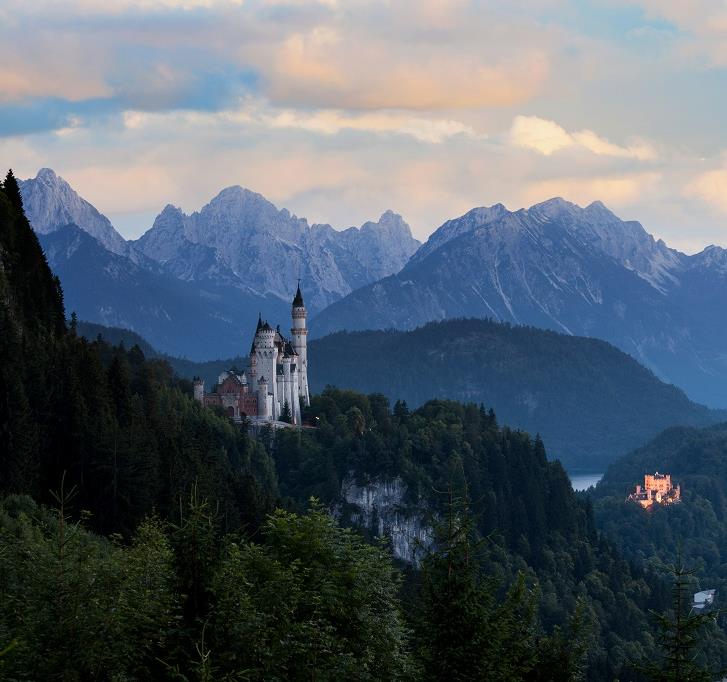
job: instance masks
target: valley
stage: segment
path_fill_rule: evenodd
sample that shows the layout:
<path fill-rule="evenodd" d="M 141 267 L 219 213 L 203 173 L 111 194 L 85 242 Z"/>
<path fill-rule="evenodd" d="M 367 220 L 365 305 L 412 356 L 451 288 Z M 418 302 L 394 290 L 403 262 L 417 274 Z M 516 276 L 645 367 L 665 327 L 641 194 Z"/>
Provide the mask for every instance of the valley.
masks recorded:
<path fill-rule="evenodd" d="M 0 4 L 0 547 L 0 682 L 727 682 L 727 2 L 483 2 L 479 0 L 3 0 Z"/>
<path fill-rule="evenodd" d="M 375 606 L 390 620 L 382 666 L 435 666 L 431 636 L 446 608 L 430 591 L 435 576 L 456 556 L 473 592 L 467 600 L 483 606 L 472 627 L 498 630 L 500 636 L 472 652 L 480 666 L 511 661 L 506 653 L 523 644 L 528 655 L 511 663 L 503 679 L 522 678 L 537 669 L 553 680 L 564 666 L 576 666 L 594 680 L 639 679 L 640 664 L 655 653 L 650 609 L 668 610 L 670 575 L 664 564 L 676 553 L 683 531 L 691 528 L 690 557 L 703 561 L 693 586 L 721 591 L 721 473 L 703 476 L 720 458 L 723 412 L 696 403 L 611 343 L 586 336 L 486 319 L 456 317 L 401 330 L 338 332 L 309 340 L 311 398 L 286 428 L 248 430 L 210 403 L 193 399 L 192 377 L 204 377 L 212 386 L 221 373 L 234 367 L 237 379 L 248 361 L 240 341 L 253 332 L 250 314 L 235 332 L 235 356 L 201 362 L 166 354 L 171 339 L 153 325 L 150 339 L 139 333 L 153 316 L 210 348 L 223 347 L 200 322 L 208 292 L 231 286 L 231 304 L 243 320 L 243 290 L 224 268 L 200 278 L 184 275 L 181 260 L 155 261 L 135 244 L 104 246 L 108 233 L 102 220 L 95 236 L 71 223 L 33 236 L 10 178 L 0 286 L 8 302 L 2 310 L 11 333 L 2 347 L 4 380 L 13 393 L 2 416 L 9 456 L 2 462 L 5 498 L 0 504 L 0 530 L 9 538 L 35 534 L 38 551 L 51 556 L 37 580 L 58 571 L 52 555 L 53 532 L 39 534 L 31 519 L 44 518 L 45 529 L 62 528 L 66 502 L 61 490 L 61 517 L 54 517 L 48 490 L 69 484 L 88 515 L 82 543 L 71 547 L 72 561 L 82 561 L 81 547 L 99 545 L 91 575 L 105 575 L 134 561 L 134 551 L 155 552 L 159 578 L 150 631 L 135 606 L 124 616 L 143 636 L 193 643 L 196 618 L 208 618 L 211 639 L 225 652 L 218 665 L 231 671 L 241 659 L 261 677 L 279 674 L 287 665 L 326 666 L 332 676 L 342 671 L 341 649 L 329 659 L 288 658 L 274 643 L 282 635 L 258 624 L 274 608 L 296 604 L 293 623 L 338 586 L 332 576 L 313 584 L 293 573 L 272 579 L 267 572 L 281 560 L 322 567 L 350 555 L 376 573 L 357 576 L 359 594 L 388 595 Z M 31 617 L 47 623 L 48 602 L 34 601 L 21 540 L 6 543 L 0 566 L 11 579 L 10 595 L 28 618 L 0 617 L 0 631 L 22 632 L 23 642 L 42 641 L 46 630 L 32 630 Z M 88 277 L 109 287 L 95 287 L 94 295 L 113 302 L 114 288 L 122 281 L 130 317 L 113 326 L 65 316 L 61 288 L 90 290 Z M 680 504 L 647 511 L 626 500 L 627 491 L 644 472 L 667 467 L 685 492 Z M 710 621 L 698 652 L 712 664 L 727 662 L 727 639 L 720 621 Z M 229 635 L 229 622 L 238 622 L 271 658 L 246 658 Z M 69 593 L 79 600 L 129 599 L 125 591 L 138 589 L 132 579 L 101 596 L 89 584 Z M 186 562 L 202 522 L 211 552 L 193 566 Z M 440 537 L 447 514 L 468 514 L 471 503 L 473 518 L 455 535 Z M 122 650 L 110 645 L 91 662 L 125 669 Z M 53 393 L 33 391 L 34 375 L 60 371 Z M 120 628 L 125 621 L 105 621 L 104 609 L 86 613 L 85 627 Z M 290 307 L 271 291 L 265 314 L 289 316 Z M 188 597 L 173 586 L 189 571 L 201 571 Z M 225 608 L 241 597 L 249 601 L 253 621 Z M 158 662 L 150 648 L 135 664 L 149 675 Z M 129 543 L 106 555 L 100 549 L 110 533 Z M 170 297 L 159 308 L 143 292 L 166 290 Z M 337 622 L 330 647 L 350 647 Z M 284 601 L 258 600 L 259 591 L 273 587 Z M 362 628 L 366 621 L 352 593 L 349 606 Z M 245 528 L 239 546 L 222 531 Z M 11 660 L 29 667 L 25 644 Z M 372 549 L 377 537 L 387 538 L 391 552 Z M 307 548 L 314 536 L 326 539 L 314 555 Z M 207 499 L 215 501 L 215 522 L 207 522 Z M 436 241 L 411 262 L 438 252 Z M 279 333 L 260 319 L 257 333 Z M 243 595 L 239 590 L 251 580 L 260 587 Z M 51 662 L 34 665 L 43 674 L 54 669 Z M 630 283 L 638 289 L 648 278 L 643 273 Z M 347 297 L 319 312 L 321 320 Z M 159 527 L 148 517 L 152 510 L 162 516 Z M 406 640 L 403 627 L 423 633 Z M 565 628 L 573 633 L 567 642 L 558 638 Z M 712 520 L 697 529 L 696 515 Z M 496 605 L 502 598 L 511 608 L 502 612 Z M 45 258 L 61 276 L 54 280 Z M 465 561 L 475 546 L 477 562 Z M 650 271 L 658 284 L 665 273 Z M 16 249 L 27 266 L 18 268 Z M 339 568 L 351 576 L 345 558 Z M 598 623 L 598 635 L 584 625 Z"/>

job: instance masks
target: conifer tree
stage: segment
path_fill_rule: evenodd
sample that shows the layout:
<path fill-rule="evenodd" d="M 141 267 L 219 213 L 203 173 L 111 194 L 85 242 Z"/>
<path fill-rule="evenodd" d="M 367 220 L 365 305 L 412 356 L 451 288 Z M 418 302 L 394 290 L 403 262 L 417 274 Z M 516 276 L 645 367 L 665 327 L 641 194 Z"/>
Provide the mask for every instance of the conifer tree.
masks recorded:
<path fill-rule="evenodd" d="M 285 399 L 282 411 L 280 418 L 280 422 L 281 421 L 288 423 L 292 423 L 292 418 L 290 406 L 287 399 Z"/>
<path fill-rule="evenodd" d="M 4 190 L 14 208 L 19 212 L 23 212 L 23 202 L 18 183 L 13 173 L 12 169 L 8 169 L 3 186 Z"/>
<path fill-rule="evenodd" d="M 650 665 L 643 668 L 650 678 L 656 682 L 710 682 L 716 679 L 721 679 L 724 672 L 711 671 L 707 665 L 699 661 L 697 650 L 699 641 L 699 636 L 709 624 L 714 622 L 715 614 L 692 612 L 689 594 L 690 579 L 695 573 L 695 569 L 686 569 L 679 554 L 675 564 L 669 568 L 673 578 L 671 612 L 656 614 L 659 627 L 659 643 L 662 653 L 662 663 L 656 666 Z"/>
<path fill-rule="evenodd" d="M 419 636 L 425 680 L 463 680 L 484 679 L 503 682 L 521 678 L 535 666 L 536 647 L 535 636 L 535 595 L 525 584 L 524 577 L 520 575 L 503 602 L 498 604 L 495 598 L 497 584 L 483 576 L 479 567 L 473 526 L 469 516 L 466 487 L 462 496 L 456 496 L 450 483 L 446 524 L 441 527 L 435 549 L 424 560 L 423 571 L 422 616 L 419 623 Z"/>

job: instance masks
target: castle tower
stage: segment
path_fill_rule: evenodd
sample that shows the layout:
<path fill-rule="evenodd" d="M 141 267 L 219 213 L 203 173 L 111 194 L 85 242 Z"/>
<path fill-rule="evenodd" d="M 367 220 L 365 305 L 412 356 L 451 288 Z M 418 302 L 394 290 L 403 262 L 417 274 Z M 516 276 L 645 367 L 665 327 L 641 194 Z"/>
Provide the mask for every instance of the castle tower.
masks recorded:
<path fill-rule="evenodd" d="M 275 344 L 275 330 L 266 322 L 259 320 L 254 342 L 254 375 L 251 370 L 251 375 L 258 376 L 262 379 L 266 377 L 272 377 L 268 388 L 272 394 L 272 412 L 266 415 L 276 420 L 279 416 L 278 405 L 279 401 L 278 390 L 278 384 L 276 380 L 277 370 L 278 350 Z"/>
<path fill-rule="evenodd" d="M 200 404 L 204 404 L 204 381 L 199 377 L 194 377 L 193 382 L 193 392 L 194 400 L 200 403 Z"/>
<path fill-rule="evenodd" d="M 264 376 L 261 376 L 258 382 L 258 417 L 267 419 L 271 417 L 268 411 L 268 407 L 269 403 L 268 398 L 268 389 L 267 382 Z"/>
<path fill-rule="evenodd" d="M 292 305 L 292 318 L 291 339 L 293 347 L 298 356 L 297 368 L 298 374 L 298 388 L 299 396 L 304 402 L 306 406 L 310 405 L 310 399 L 307 372 L 307 345 L 306 310 L 300 288 L 299 283 Z"/>

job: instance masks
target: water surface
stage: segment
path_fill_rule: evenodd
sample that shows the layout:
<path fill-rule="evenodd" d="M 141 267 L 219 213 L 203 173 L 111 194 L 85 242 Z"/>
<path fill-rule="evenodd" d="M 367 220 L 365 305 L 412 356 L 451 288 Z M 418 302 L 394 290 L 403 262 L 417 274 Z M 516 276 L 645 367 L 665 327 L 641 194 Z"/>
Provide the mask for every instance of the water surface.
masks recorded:
<path fill-rule="evenodd" d="M 590 487 L 596 485 L 603 476 L 603 472 L 568 472 L 568 473 L 573 489 L 577 491 L 586 490 Z"/>

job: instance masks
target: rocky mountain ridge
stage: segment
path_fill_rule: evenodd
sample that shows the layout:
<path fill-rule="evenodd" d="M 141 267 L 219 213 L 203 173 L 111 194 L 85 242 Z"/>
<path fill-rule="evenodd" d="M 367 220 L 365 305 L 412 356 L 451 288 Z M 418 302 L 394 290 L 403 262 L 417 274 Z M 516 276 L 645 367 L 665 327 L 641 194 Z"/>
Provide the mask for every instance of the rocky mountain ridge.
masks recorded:
<path fill-rule="evenodd" d="M 251 323 L 262 309 L 273 320 L 286 324 L 289 318 L 289 305 L 299 276 L 306 295 L 306 303 L 312 315 L 354 289 L 401 269 L 419 245 L 400 216 L 388 211 L 377 221 L 339 231 L 328 225 L 312 225 L 276 207 L 260 195 L 237 186 L 224 189 L 201 210 L 188 216 L 179 209 L 167 204 L 148 232 L 135 242 L 124 240 L 108 219 L 75 192 L 68 183 L 49 169 L 41 169 L 35 178 L 19 183 L 29 219 L 48 252 L 53 269 L 61 275 L 68 310 L 90 321 L 133 329 L 167 352 L 198 359 L 234 354 L 250 343 Z M 191 301 L 186 310 L 182 302 L 186 296 Z M 197 330 L 189 315 L 197 315 Z"/>
<path fill-rule="evenodd" d="M 225 188 L 200 210 L 189 215 L 168 204 L 145 235 L 135 242 L 125 242 L 108 220 L 51 171 L 44 168 L 35 179 L 22 182 L 22 192 L 37 233 L 48 236 L 71 222 L 93 237 L 109 253 L 130 262 L 102 269 L 75 259 L 74 273 L 64 275 L 78 285 L 64 282 L 67 304 L 90 320 L 123 327 L 134 319 L 134 328 L 169 353 L 200 359 L 238 354 L 249 343 L 248 318 L 265 309 L 270 317 L 285 323 L 291 295 L 299 276 L 311 317 L 311 334 L 320 336 L 343 329 L 413 329 L 430 321 L 459 317 L 489 318 L 604 339 L 637 358 L 664 380 L 684 388 L 692 399 L 714 406 L 727 407 L 727 319 L 723 313 L 727 297 L 727 251 L 714 245 L 695 255 L 685 255 L 654 239 L 638 222 L 621 220 L 598 201 L 583 208 L 558 198 L 513 212 L 501 204 L 477 208 L 440 226 L 420 249 L 401 217 L 387 210 L 378 221 L 339 231 L 328 225 L 311 224 L 277 207 L 258 194 L 237 186 Z M 178 319 L 170 310 L 183 291 L 206 305 L 200 320 L 209 320 L 211 334 L 173 332 Z M 165 285 L 149 289 L 143 317 L 124 300 L 133 263 L 141 273 L 162 277 Z M 63 250 L 55 249 L 53 267 L 63 273 Z"/>
<path fill-rule="evenodd" d="M 108 250 L 121 255 L 129 255 L 129 245 L 113 226 L 110 221 L 88 202 L 77 194 L 69 184 L 51 169 L 41 168 L 35 178 L 18 182 L 22 195 L 25 212 L 35 232 L 39 234 L 48 234 L 68 224 L 76 224 L 96 239 Z"/>
<path fill-rule="evenodd" d="M 483 317 L 605 339 L 638 359 L 661 378 L 685 388 L 692 398 L 715 406 L 727 406 L 727 395 L 722 388 L 727 377 L 727 321 L 720 311 L 727 302 L 727 252 L 713 246 L 694 256 L 685 255 L 654 239 L 637 221 L 622 221 L 598 201 L 584 208 L 558 198 L 512 213 L 500 205 L 475 209 L 442 225 L 399 273 L 359 289 L 326 309 L 311 324 L 314 334 L 320 336 L 339 330 L 384 329 L 414 329 L 429 321 L 460 317 Z"/>
<path fill-rule="evenodd" d="M 389 210 L 377 221 L 339 231 L 328 225 L 312 224 L 291 214 L 285 209 L 279 210 L 262 196 L 237 185 L 223 190 L 198 212 L 186 216 L 179 208 L 167 205 L 150 230 L 135 243 L 140 251 L 163 265 L 177 276 L 190 281 L 203 281 L 221 276 L 251 290 L 274 295 L 286 301 L 298 276 L 307 295 L 307 305 L 314 311 L 319 311 L 334 301 L 359 287 L 400 270 L 419 246 L 402 218 Z"/>

